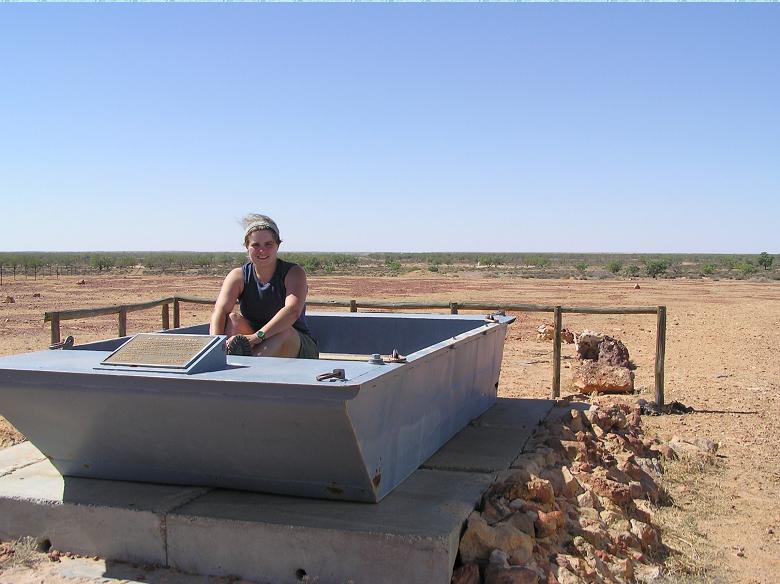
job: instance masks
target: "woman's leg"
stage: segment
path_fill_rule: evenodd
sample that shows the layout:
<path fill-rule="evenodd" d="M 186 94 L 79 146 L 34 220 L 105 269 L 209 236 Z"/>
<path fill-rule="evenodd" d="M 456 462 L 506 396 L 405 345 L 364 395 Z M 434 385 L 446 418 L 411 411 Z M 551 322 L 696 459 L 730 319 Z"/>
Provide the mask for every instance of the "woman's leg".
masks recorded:
<path fill-rule="evenodd" d="M 267 339 L 262 343 L 252 348 L 255 356 L 296 358 L 300 350 L 301 342 L 297 331 L 292 327 Z"/>
<path fill-rule="evenodd" d="M 281 357 L 288 357 L 293 358 L 297 357 L 300 350 L 300 338 L 297 332 L 294 328 L 290 328 L 267 339 L 262 343 L 253 347 L 251 352 L 256 356 Z M 252 322 L 247 319 L 242 315 L 237 313 L 230 313 L 227 318 L 226 322 L 225 333 L 228 337 L 227 342 L 229 343 L 233 336 L 238 335 L 248 336 L 253 334 L 257 331 Z"/>
<path fill-rule="evenodd" d="M 256 331 L 252 323 L 242 315 L 235 313 L 230 313 L 226 318 L 224 333 L 227 337 L 225 344 L 228 354 L 243 355 L 250 355 L 251 349 L 247 339 L 241 338 L 252 334 Z"/>
<path fill-rule="evenodd" d="M 226 319 L 225 330 L 224 334 L 228 336 L 228 339 L 236 335 L 247 335 L 255 333 L 256 330 L 251 322 L 242 315 L 238 313 L 230 313 Z"/>

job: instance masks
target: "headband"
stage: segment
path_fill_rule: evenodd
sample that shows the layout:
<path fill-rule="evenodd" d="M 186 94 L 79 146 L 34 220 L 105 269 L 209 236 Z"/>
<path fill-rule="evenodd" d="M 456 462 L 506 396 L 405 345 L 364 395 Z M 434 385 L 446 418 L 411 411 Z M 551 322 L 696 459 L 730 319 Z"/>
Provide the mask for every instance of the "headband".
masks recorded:
<path fill-rule="evenodd" d="M 268 229 L 274 232 L 278 240 L 280 237 L 279 232 L 277 226 L 273 223 L 266 221 L 262 220 L 253 222 L 248 225 L 245 230 L 245 238 L 253 231 L 258 230 Z"/>

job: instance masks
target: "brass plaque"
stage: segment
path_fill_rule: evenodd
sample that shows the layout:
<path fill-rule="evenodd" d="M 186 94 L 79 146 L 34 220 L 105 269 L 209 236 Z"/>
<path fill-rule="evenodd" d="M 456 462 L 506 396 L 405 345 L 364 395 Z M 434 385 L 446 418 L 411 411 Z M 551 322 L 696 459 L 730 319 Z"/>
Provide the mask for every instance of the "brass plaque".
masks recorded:
<path fill-rule="evenodd" d="M 110 365 L 160 367 L 175 368 L 185 368 L 211 344 L 216 337 L 205 335 L 149 334 L 138 334 L 127 342 L 102 362 L 103 364 Z"/>

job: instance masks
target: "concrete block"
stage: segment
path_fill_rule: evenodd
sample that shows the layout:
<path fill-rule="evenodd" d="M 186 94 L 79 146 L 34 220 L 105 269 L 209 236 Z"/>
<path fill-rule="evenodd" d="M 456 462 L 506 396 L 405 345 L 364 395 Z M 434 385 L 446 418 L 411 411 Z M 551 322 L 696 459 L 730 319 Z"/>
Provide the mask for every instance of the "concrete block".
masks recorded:
<path fill-rule="evenodd" d="M 426 469 L 486 473 L 494 473 L 508 468 L 521 450 L 531 433 L 531 430 L 520 430 L 512 428 L 469 426 L 460 432 L 421 466 Z"/>
<path fill-rule="evenodd" d="M 507 469 L 523 449 L 526 443 L 541 421 L 548 415 L 554 404 L 553 400 L 528 400 L 501 398 L 496 404 L 460 432 L 421 466 L 427 469 L 493 473 Z"/>
<path fill-rule="evenodd" d="M 534 428 L 540 424 L 548 415 L 556 404 L 555 400 L 499 398 L 494 406 L 471 423 L 476 426 L 499 427 L 509 427 L 521 429 Z"/>
<path fill-rule="evenodd" d="M 45 459 L 45 456 L 34 446 L 28 441 L 6 448 L 0 450 L 0 477 L 19 469 Z"/>
<path fill-rule="evenodd" d="M 491 482 L 493 475 L 419 470 L 378 504 L 338 502 L 219 490 L 201 497 L 169 514 L 167 520 L 169 565 L 185 572 L 218 575 L 231 575 L 274 584 L 299 583 L 306 577 L 321 584 L 369 583 L 374 584 L 449 584 L 463 523 Z"/>
<path fill-rule="evenodd" d="M 0 478 L 0 538 L 8 539 L 31 535 L 39 540 L 48 540 L 55 548 L 85 555 L 98 555 L 105 558 L 144 563 L 166 565 L 166 550 L 164 517 L 167 512 L 206 492 L 207 489 L 76 478 L 62 477 L 48 460 L 26 466 Z"/>

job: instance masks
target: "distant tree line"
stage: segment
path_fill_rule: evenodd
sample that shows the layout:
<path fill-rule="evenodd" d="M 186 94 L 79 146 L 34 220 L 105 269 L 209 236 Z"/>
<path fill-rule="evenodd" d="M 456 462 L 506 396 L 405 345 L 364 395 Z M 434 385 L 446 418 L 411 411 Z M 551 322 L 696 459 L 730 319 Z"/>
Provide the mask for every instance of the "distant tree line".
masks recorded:
<path fill-rule="evenodd" d="M 359 273 L 394 275 L 413 270 L 450 273 L 466 270 L 481 270 L 488 274 L 507 274 L 525 277 L 567 277 L 590 278 L 619 277 L 706 277 L 745 278 L 762 273 L 780 280 L 774 269 L 774 256 L 765 251 L 759 254 L 588 254 L 566 253 L 484 253 L 455 252 L 395 253 L 389 252 L 363 253 L 291 252 L 279 254 L 282 258 L 301 264 L 309 274 Z M 21 275 L 28 277 L 116 273 L 181 273 L 222 274 L 246 261 L 246 254 L 239 252 L 0 252 L 0 268 L 4 277 L 11 278 Z"/>

